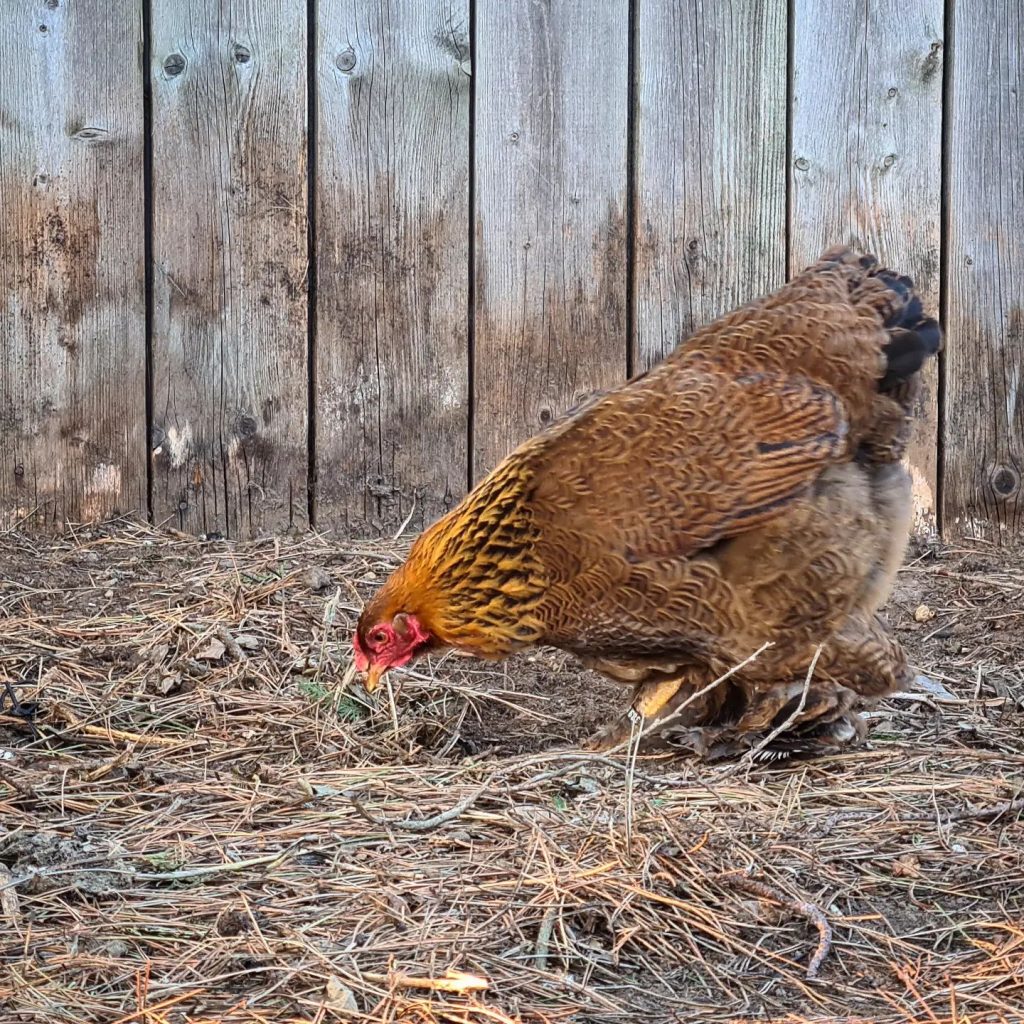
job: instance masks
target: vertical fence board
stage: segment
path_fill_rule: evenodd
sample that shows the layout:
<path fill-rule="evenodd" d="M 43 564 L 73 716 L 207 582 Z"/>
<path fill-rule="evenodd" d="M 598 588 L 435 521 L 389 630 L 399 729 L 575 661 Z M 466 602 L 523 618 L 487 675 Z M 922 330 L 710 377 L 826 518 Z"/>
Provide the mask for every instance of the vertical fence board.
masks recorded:
<path fill-rule="evenodd" d="M 13 4 L 0 23 L 0 524 L 56 525 L 146 509 L 142 78 L 138 66 L 142 26 L 135 3 L 81 0 L 75 4 Z"/>
<path fill-rule="evenodd" d="M 307 507 L 307 403 L 306 6 L 289 0 L 161 0 L 153 4 L 152 49 L 154 224 L 153 454 L 155 520 L 184 530 L 247 535 L 271 528 L 305 524 Z"/>
<path fill-rule="evenodd" d="M 478 479 L 518 442 L 535 432 L 584 394 L 623 379 L 626 365 L 626 227 L 628 71 L 628 5 L 626 0 L 560 0 L 556 3 L 479 3 L 477 11 L 475 134 L 475 216 L 474 475 Z"/>
<path fill-rule="evenodd" d="M 643 370 L 672 350 L 685 335 L 719 315 L 782 284 L 786 273 L 786 0 L 769 0 L 765 3 L 711 4 L 698 0 L 672 4 L 639 0 L 637 12 L 637 76 L 635 207 L 635 303 L 634 366 Z"/>
<path fill-rule="evenodd" d="M 468 0 L 425 0 L 393 6 L 386 0 L 321 0 L 318 19 L 317 248 L 317 523 L 362 532 L 367 528 L 392 531 L 411 515 L 410 526 L 418 528 L 450 507 L 465 492 L 468 421 L 468 200 L 470 64 Z"/>
<path fill-rule="evenodd" d="M 914 278 L 929 308 L 938 311 L 940 263 L 943 1 L 931 0 L 912 6 L 895 0 L 867 0 L 859 4 L 822 4 L 809 0 L 795 0 L 793 55 L 791 270 L 796 273 L 832 244 L 853 243 L 875 253 L 885 263 Z M 908 460 L 914 479 L 915 508 L 919 527 L 933 526 L 937 502 L 938 371 L 934 361 L 927 369 Z"/>
<path fill-rule="evenodd" d="M 1024 524 L 1024 403 L 1021 386 L 1024 369 L 1024 51 L 1024 22 L 1018 0 L 981 0 L 957 7 L 954 20 L 947 239 L 947 345 L 945 357 L 944 446 L 944 521 L 947 534 L 968 533 L 980 527 L 1008 527 L 1019 532 Z"/>

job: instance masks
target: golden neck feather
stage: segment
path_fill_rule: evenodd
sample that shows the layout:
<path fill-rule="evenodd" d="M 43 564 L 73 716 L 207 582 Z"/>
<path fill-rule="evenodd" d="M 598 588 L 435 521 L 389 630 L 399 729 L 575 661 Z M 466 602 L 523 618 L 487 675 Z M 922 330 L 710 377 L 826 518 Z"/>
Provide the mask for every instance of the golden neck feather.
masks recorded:
<path fill-rule="evenodd" d="M 414 614 L 439 643 L 486 657 L 501 657 L 516 649 L 540 641 L 544 629 L 536 611 L 547 589 L 547 578 L 536 554 L 537 531 L 531 515 L 528 498 L 533 475 L 520 460 L 510 459 L 500 465 L 453 510 L 426 530 L 415 542 L 405 563 L 393 574 L 366 607 L 373 621 L 388 619 L 400 611 Z"/>

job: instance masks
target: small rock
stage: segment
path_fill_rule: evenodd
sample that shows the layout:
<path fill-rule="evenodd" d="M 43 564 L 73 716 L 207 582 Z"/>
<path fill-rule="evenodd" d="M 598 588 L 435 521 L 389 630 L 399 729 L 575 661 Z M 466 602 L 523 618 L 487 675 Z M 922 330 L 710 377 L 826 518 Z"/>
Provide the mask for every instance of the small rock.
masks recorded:
<path fill-rule="evenodd" d="M 327 590 L 334 584 L 329 573 L 321 567 L 315 567 L 309 570 L 307 577 L 308 586 L 312 592 L 317 593 Z"/>
<path fill-rule="evenodd" d="M 107 589 L 104 594 L 105 599 L 112 599 L 114 596 L 114 591 L 111 589 Z"/>
<path fill-rule="evenodd" d="M 936 612 L 926 604 L 921 604 L 914 610 L 914 619 L 919 623 L 925 623 L 935 618 Z"/>
<path fill-rule="evenodd" d="M 257 650 L 261 644 L 257 636 L 249 634 L 240 634 L 235 639 L 238 646 L 245 650 Z"/>

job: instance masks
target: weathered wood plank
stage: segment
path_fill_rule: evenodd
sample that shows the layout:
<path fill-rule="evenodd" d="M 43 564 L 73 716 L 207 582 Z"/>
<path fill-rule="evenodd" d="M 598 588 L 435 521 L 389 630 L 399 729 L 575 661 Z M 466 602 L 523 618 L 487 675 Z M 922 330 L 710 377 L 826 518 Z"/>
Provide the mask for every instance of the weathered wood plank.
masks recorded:
<path fill-rule="evenodd" d="M 1021 385 L 1024 372 L 1024 56 L 1024 27 L 1019 0 L 982 0 L 957 7 L 954 21 L 949 170 L 947 274 L 947 347 L 945 356 L 943 516 L 945 533 L 962 534 L 989 528 L 994 535 L 1003 527 L 1020 533 L 1024 526 L 1024 404 Z"/>
<path fill-rule="evenodd" d="M 450 507 L 465 490 L 467 470 L 468 396 L 469 0 L 422 0 L 394 5 L 384 0 L 321 0 L 318 17 L 317 246 L 317 524 L 355 531 L 394 530 L 411 514 L 410 529 L 417 529 Z"/>
<path fill-rule="evenodd" d="M 138 64 L 142 27 L 136 3 L 80 0 L 75 3 L 6 4 L 0 26 L 0 524 L 57 525 L 146 509 L 145 390 L 145 312 L 143 218 L 143 84 Z"/>
<path fill-rule="evenodd" d="M 832 244 L 851 243 L 874 252 L 881 261 L 913 277 L 931 310 L 939 309 L 943 48 L 943 1 L 927 0 L 910 6 L 897 0 L 868 0 L 861 4 L 823 4 L 808 0 L 795 0 L 793 58 L 791 270 L 798 271 Z M 927 529 L 934 525 L 937 499 L 938 371 L 934 363 L 927 370 L 908 462 L 913 475 L 918 526 Z"/>
<path fill-rule="evenodd" d="M 740 304 L 782 285 L 786 275 L 786 129 L 787 53 L 785 0 L 730 5 L 694 0 L 673 4 L 640 0 L 637 5 L 635 232 L 635 290 L 634 367 L 643 370 L 672 350 L 686 334 Z"/>
<path fill-rule="evenodd" d="M 184 530 L 242 536 L 277 527 L 305 524 L 307 516 L 307 411 L 306 6 L 287 0 L 163 0 L 152 7 L 154 238 L 154 517 Z"/>
<path fill-rule="evenodd" d="M 624 378 L 627 352 L 626 275 L 628 8 L 627 0 L 557 0 L 525 3 L 488 3 L 477 5 L 475 75 L 475 213 L 474 476 L 480 478 L 510 449 L 593 389 L 608 386 Z"/>

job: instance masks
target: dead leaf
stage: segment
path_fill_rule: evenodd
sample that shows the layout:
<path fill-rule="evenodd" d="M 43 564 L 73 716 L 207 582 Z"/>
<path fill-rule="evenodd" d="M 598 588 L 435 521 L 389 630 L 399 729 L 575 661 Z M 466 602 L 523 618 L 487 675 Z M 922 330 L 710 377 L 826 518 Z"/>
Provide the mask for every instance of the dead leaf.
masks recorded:
<path fill-rule="evenodd" d="M 176 673 L 163 676 L 156 684 L 155 688 L 158 693 L 165 696 L 179 689 L 182 681 L 180 674 Z"/>
<path fill-rule="evenodd" d="M 330 976 L 326 985 L 326 997 L 325 1002 L 331 1009 L 359 1013 L 359 1008 L 353 992 L 338 976 Z"/>
<path fill-rule="evenodd" d="M 891 872 L 894 877 L 902 877 L 916 879 L 921 877 L 920 862 L 918 858 L 910 853 L 893 861 Z"/>
<path fill-rule="evenodd" d="M 194 656 L 196 660 L 211 661 L 216 661 L 223 657 L 226 651 L 226 647 L 224 643 L 216 638 L 211 638 L 207 646 Z"/>
<path fill-rule="evenodd" d="M 941 683 L 919 674 L 915 678 L 913 684 L 915 688 L 928 693 L 939 700 L 956 701 L 957 697 L 947 688 Z"/>
<path fill-rule="evenodd" d="M 20 933 L 21 915 L 19 897 L 14 884 L 14 877 L 6 865 L 0 863 L 0 907 L 10 926 Z"/>

